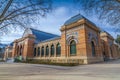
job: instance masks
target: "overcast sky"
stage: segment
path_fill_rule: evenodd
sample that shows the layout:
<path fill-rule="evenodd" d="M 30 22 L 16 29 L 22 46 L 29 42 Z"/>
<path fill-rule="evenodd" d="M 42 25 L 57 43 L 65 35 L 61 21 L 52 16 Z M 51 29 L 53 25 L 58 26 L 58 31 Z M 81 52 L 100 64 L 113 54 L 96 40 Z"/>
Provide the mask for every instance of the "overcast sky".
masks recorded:
<path fill-rule="evenodd" d="M 32 23 L 30 26 L 34 27 L 36 29 L 44 31 L 51 33 L 57 34 L 59 35 L 61 34 L 60 30 L 59 30 L 62 25 L 63 25 L 65 21 L 69 19 L 71 17 L 80 13 L 81 14 L 87 18 L 91 21 L 95 23 L 98 26 L 111 34 L 115 38 L 117 34 L 113 31 L 110 25 L 106 23 L 107 22 L 101 24 L 101 23 L 96 17 L 96 15 L 91 16 L 87 16 L 84 12 L 83 10 L 77 9 L 78 8 L 74 6 L 73 8 L 73 2 L 69 0 L 52 0 L 54 1 L 53 4 L 53 11 L 51 13 L 47 14 L 48 15 L 44 18 L 42 18 L 38 16 L 37 20 L 36 18 L 36 23 Z M 1 42 L 4 43 L 10 43 L 16 39 L 20 38 L 23 34 L 24 30 L 19 29 L 15 31 L 10 31 L 12 32 L 8 34 L 3 36 Z"/>

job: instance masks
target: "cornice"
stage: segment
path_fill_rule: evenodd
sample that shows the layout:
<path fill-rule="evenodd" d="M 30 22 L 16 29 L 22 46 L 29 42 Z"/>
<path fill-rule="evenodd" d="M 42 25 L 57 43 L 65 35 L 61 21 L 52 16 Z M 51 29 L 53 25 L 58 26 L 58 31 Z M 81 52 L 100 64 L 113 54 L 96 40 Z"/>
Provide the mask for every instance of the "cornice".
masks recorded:
<path fill-rule="evenodd" d="M 32 39 L 30 38 L 35 39 L 36 37 L 34 35 L 30 34 L 25 37 L 19 38 L 21 39 L 16 39 L 14 42 L 16 43 L 24 40 L 28 38 Z"/>
<path fill-rule="evenodd" d="M 112 40 L 114 40 L 114 38 L 110 35 L 105 32 L 102 32 L 100 36 L 103 37 L 107 37 Z"/>
<path fill-rule="evenodd" d="M 95 30 L 100 32 L 100 29 L 98 28 L 87 20 L 85 19 L 80 19 L 82 20 L 78 20 L 78 21 L 68 25 L 63 25 L 60 30 L 61 31 L 67 30 L 75 27 L 83 24 L 87 25 L 91 28 Z"/>

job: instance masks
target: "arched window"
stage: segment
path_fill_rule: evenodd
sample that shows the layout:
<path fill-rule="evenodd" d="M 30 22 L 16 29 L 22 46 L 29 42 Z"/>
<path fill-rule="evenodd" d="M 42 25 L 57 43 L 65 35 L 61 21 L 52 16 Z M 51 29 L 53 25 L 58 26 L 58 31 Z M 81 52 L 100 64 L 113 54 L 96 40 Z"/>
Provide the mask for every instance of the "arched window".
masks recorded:
<path fill-rule="evenodd" d="M 46 56 L 49 56 L 49 48 L 50 47 L 46 46 Z"/>
<path fill-rule="evenodd" d="M 76 55 L 76 43 L 73 39 L 70 43 L 70 55 Z"/>
<path fill-rule="evenodd" d="M 56 47 L 56 55 L 59 56 L 61 55 L 61 47 L 59 43 L 58 43 Z"/>
<path fill-rule="evenodd" d="M 54 56 L 54 45 L 52 45 L 51 48 L 51 56 Z"/>
<path fill-rule="evenodd" d="M 110 46 L 110 51 L 112 59 L 113 57 L 112 46 L 111 48 Z"/>
<path fill-rule="evenodd" d="M 44 47 L 42 47 L 41 51 L 41 55 L 43 58 L 44 54 Z"/>
<path fill-rule="evenodd" d="M 38 56 L 40 56 L 40 47 L 38 47 Z"/>
<path fill-rule="evenodd" d="M 120 48 L 118 48 L 118 53 L 120 56 Z"/>
<path fill-rule="evenodd" d="M 19 45 L 17 48 L 17 57 L 19 54 Z"/>
<path fill-rule="evenodd" d="M 96 55 L 94 42 L 92 40 L 91 44 L 92 54 L 92 56 L 95 56 Z"/>
<path fill-rule="evenodd" d="M 20 57 L 22 54 L 22 45 L 20 48 Z"/>
<path fill-rule="evenodd" d="M 36 56 L 36 48 L 34 48 L 34 56 Z"/>

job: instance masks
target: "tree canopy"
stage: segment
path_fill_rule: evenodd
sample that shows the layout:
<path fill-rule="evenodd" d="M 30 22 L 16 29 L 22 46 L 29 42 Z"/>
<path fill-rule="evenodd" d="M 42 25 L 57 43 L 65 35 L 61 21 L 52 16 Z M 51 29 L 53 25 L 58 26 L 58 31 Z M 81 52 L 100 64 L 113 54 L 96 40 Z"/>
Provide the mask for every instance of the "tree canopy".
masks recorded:
<path fill-rule="evenodd" d="M 82 8 L 85 12 L 85 13 L 89 15 L 89 14 L 96 15 L 97 15 L 99 19 L 108 23 L 113 26 L 113 29 L 116 29 L 114 30 L 120 32 L 120 0 L 75 0 L 75 1 L 78 5 L 79 6 L 83 7 Z"/>
<path fill-rule="evenodd" d="M 34 16 L 38 14 L 43 17 L 51 10 L 51 0 L 0 0 L 0 32 L 6 32 L 10 29 L 8 28 L 14 28 L 14 29 L 19 26 L 20 27 L 25 28 L 29 26 L 26 24 L 29 24 L 34 21 L 32 17 L 34 14 Z"/>

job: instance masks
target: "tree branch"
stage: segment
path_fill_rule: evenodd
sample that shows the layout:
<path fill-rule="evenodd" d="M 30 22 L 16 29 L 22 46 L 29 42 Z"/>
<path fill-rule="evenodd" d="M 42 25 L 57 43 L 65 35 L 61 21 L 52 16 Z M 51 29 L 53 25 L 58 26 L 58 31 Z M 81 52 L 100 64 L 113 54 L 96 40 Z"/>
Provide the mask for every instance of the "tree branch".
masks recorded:
<path fill-rule="evenodd" d="M 29 14 L 29 12 L 37 11 L 40 10 L 44 10 L 45 12 L 45 8 L 39 8 L 41 9 L 37 9 L 26 11 L 20 13 L 12 16 L 12 17 L 7 18 L 4 20 L 8 20 L 20 15 L 25 14 Z"/>
<path fill-rule="evenodd" d="M 36 6 L 40 4 L 31 4 L 33 5 L 29 5 L 22 8 L 20 8 L 12 12 L 5 17 L 6 18 L 11 15 L 12 15 L 17 12 L 27 8 L 32 6 Z"/>
<path fill-rule="evenodd" d="M 0 16 L 0 19 L 3 17 L 9 8 L 13 1 L 14 0 L 9 0 L 9 1 L 5 8 Z"/>

